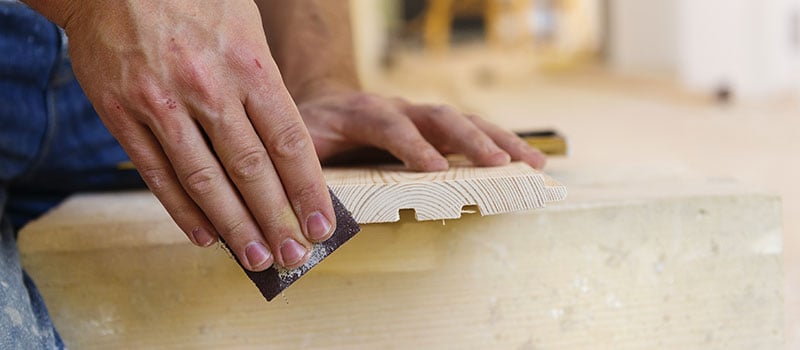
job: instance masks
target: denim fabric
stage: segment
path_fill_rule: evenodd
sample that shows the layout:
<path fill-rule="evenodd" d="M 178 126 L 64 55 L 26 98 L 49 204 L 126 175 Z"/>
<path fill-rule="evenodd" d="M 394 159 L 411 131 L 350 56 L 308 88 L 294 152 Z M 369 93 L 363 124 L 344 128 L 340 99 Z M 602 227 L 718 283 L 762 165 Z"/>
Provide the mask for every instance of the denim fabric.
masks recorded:
<path fill-rule="evenodd" d="M 23 349 L 64 348 L 53 326 L 43 302 L 31 279 L 21 270 L 15 239 L 16 231 L 30 220 L 42 214 L 72 192 L 142 187 L 143 183 L 136 172 L 117 170 L 117 165 L 129 159 L 100 121 L 75 79 L 67 53 L 67 38 L 59 28 L 26 6 L 19 3 L 0 2 L 0 106 L 0 349 Z"/>

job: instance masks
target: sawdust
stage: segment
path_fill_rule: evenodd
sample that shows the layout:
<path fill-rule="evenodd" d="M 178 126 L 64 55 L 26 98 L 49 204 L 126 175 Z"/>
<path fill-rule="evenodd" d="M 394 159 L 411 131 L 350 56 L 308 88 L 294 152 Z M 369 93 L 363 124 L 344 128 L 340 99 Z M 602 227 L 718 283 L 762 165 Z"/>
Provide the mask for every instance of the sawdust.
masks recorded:
<path fill-rule="evenodd" d="M 287 269 L 278 265 L 274 265 L 280 279 L 285 282 L 289 282 L 297 279 L 319 263 L 333 251 L 334 249 L 323 244 L 318 243 L 313 245 L 308 259 L 304 265 L 293 269 Z"/>

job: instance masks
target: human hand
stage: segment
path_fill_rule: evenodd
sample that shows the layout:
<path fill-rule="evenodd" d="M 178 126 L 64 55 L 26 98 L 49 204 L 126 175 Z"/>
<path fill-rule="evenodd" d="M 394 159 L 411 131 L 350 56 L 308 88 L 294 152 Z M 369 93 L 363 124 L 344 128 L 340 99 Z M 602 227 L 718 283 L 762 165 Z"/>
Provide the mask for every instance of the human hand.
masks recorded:
<path fill-rule="evenodd" d="M 307 258 L 311 242 L 326 240 L 334 230 L 335 219 L 330 198 L 310 137 L 271 57 L 256 6 L 250 0 L 202 1 L 173 1 L 138 0 L 121 2 L 68 2 L 52 19 L 64 27 L 70 39 L 70 52 L 76 76 L 104 122 L 126 151 L 148 185 L 178 225 L 196 245 L 209 246 L 221 235 L 246 268 L 255 271 L 265 270 L 274 262 L 290 268 L 302 265 Z"/>
<path fill-rule="evenodd" d="M 303 95 L 298 102 L 298 107 L 311 135 L 319 158 L 324 162 L 346 152 L 365 147 L 374 147 L 385 150 L 405 163 L 408 168 L 420 171 L 435 171 L 447 169 L 448 163 L 443 154 L 462 153 L 475 164 L 481 166 L 495 166 L 507 164 L 511 160 L 519 160 L 540 169 L 545 165 L 546 159 L 543 153 L 529 145 L 511 132 L 475 116 L 464 114 L 448 106 L 419 104 L 413 104 L 398 98 L 386 98 L 349 88 L 325 89 L 320 92 Z"/>

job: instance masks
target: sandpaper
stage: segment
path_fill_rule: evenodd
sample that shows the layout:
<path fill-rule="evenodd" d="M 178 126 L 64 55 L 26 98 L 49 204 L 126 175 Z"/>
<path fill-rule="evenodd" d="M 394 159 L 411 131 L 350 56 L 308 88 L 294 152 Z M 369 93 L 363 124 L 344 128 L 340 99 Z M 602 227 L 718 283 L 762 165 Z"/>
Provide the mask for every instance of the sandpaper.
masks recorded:
<path fill-rule="evenodd" d="M 360 231 L 360 228 L 349 212 L 331 190 L 330 194 L 336 217 L 336 227 L 334 232 L 330 238 L 323 242 L 314 244 L 308 261 L 302 266 L 295 269 L 286 269 L 275 264 L 266 270 L 259 272 L 253 272 L 245 269 L 234 253 L 232 255 L 239 265 L 260 291 L 267 301 L 270 301 L 305 274 L 312 268 L 321 262 L 325 258 Z"/>

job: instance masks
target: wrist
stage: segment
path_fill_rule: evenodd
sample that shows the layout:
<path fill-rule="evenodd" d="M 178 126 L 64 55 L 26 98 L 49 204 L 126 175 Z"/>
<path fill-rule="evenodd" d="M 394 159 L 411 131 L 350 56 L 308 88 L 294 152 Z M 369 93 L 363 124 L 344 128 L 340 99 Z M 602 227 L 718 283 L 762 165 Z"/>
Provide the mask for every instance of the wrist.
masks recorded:
<path fill-rule="evenodd" d="M 77 10 L 81 5 L 85 6 L 89 5 L 81 2 L 61 0 L 61 1 L 33 0 L 21 0 L 23 2 L 46 18 L 60 27 L 65 29 L 71 26 L 78 11 Z"/>

